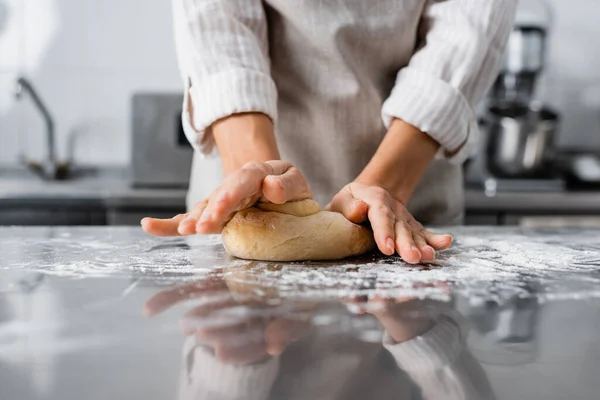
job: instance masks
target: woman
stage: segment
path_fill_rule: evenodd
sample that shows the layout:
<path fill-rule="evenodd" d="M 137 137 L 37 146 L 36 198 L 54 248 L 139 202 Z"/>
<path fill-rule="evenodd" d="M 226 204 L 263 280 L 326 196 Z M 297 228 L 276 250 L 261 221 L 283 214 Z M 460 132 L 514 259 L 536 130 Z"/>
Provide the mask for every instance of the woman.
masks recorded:
<path fill-rule="evenodd" d="M 477 136 L 474 108 L 496 76 L 516 6 L 516 0 L 301 0 L 173 0 L 176 37 L 180 67 L 186 85 L 183 117 L 186 134 L 197 150 L 188 198 L 189 213 L 166 220 L 143 219 L 144 230 L 156 235 L 186 235 L 198 233 L 219 233 L 233 213 L 258 201 L 283 202 L 311 197 L 356 223 L 370 222 L 379 250 L 388 256 L 397 251 L 409 263 L 432 260 L 436 250 L 449 247 L 452 237 L 426 231 L 421 224 L 455 224 L 462 220 L 463 206 L 461 166 Z M 216 145 L 226 176 L 221 185 L 213 191 L 201 189 L 207 163 L 199 154 L 210 154 Z"/>

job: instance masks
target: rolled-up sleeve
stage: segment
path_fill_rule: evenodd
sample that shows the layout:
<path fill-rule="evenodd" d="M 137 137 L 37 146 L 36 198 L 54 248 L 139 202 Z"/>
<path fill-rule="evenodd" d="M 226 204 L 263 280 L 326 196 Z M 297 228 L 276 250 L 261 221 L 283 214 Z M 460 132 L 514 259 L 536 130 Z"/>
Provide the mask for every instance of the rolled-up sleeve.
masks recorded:
<path fill-rule="evenodd" d="M 414 383 L 418 385 L 423 399 L 441 399 L 472 400 L 496 399 L 484 370 L 478 362 L 469 352 L 466 345 L 466 338 L 468 330 L 462 317 L 454 311 L 448 311 L 438 317 L 435 324 L 431 330 L 406 342 L 397 343 L 386 333 L 384 338 L 383 345 L 392 355 L 400 368 L 406 372 Z"/>
<path fill-rule="evenodd" d="M 185 84 L 183 112 L 182 118 L 185 134 L 195 148 L 205 154 L 210 153 L 214 147 L 214 142 L 210 128 L 215 121 L 233 114 L 248 112 L 261 112 L 275 120 L 277 116 L 277 91 L 270 74 L 270 63 L 268 55 L 267 29 L 265 11 L 261 0 L 173 0 L 173 13 L 176 47 L 180 71 Z"/>
<path fill-rule="evenodd" d="M 399 72 L 391 94 L 382 106 L 382 115 L 387 128 L 394 118 L 399 118 L 425 132 L 441 145 L 439 157 L 451 154 L 450 160 L 459 164 L 467 157 L 478 135 L 478 131 L 474 109 L 496 77 L 501 62 L 505 44 L 513 22 L 517 0 L 427 0 L 419 30 L 420 42 L 408 65 Z"/>

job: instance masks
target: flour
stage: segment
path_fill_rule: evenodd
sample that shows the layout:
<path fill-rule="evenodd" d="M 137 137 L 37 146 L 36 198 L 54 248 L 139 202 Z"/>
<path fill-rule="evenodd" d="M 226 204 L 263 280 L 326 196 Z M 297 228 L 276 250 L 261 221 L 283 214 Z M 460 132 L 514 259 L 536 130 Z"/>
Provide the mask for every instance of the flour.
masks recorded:
<path fill-rule="evenodd" d="M 600 236 L 597 231 L 540 231 L 491 228 L 454 228 L 455 242 L 452 248 L 439 254 L 435 262 L 419 265 L 408 265 L 398 257 L 366 256 L 356 259 L 330 263 L 311 262 L 283 263 L 254 262 L 228 258 L 218 235 L 198 236 L 186 238 L 152 238 L 132 228 L 90 229 L 44 228 L 33 234 L 7 236 L 0 233 L 1 268 L 7 270 L 24 269 L 57 276 L 80 278 L 117 276 L 162 282 L 182 282 L 219 276 L 250 287 L 258 296 L 274 289 L 280 297 L 317 299 L 364 296 L 373 297 L 412 297 L 448 299 L 450 292 L 477 298 L 500 300 L 515 296 L 535 296 L 542 300 L 584 297 L 600 297 L 600 243 L 595 239 Z"/>

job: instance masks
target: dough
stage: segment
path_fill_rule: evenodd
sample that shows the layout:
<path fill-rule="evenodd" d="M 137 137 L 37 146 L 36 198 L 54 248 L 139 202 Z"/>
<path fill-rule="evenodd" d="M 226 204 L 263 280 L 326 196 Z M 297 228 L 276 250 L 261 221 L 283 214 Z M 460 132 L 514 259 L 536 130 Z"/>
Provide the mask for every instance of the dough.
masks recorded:
<path fill-rule="evenodd" d="M 239 211 L 224 228 L 222 235 L 224 246 L 230 254 L 236 257 L 246 259 L 272 261 L 329 260 L 335 260 L 362 254 L 375 248 L 372 232 L 366 228 L 352 223 L 339 213 L 321 211 L 317 203 L 312 200 L 303 200 L 279 205 L 267 203 L 259 204 L 255 207 Z"/>

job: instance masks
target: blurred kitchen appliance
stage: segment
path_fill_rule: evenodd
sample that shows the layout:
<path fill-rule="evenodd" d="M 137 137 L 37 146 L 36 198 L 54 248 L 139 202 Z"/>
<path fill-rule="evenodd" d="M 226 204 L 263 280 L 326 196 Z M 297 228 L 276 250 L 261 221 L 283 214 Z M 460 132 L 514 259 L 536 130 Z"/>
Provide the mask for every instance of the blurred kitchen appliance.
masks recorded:
<path fill-rule="evenodd" d="M 542 310 L 539 300 L 533 295 L 540 290 L 535 284 L 526 284 L 523 288 L 529 295 L 522 294 L 509 297 L 500 303 L 492 300 L 485 301 L 481 299 L 458 296 L 454 299 L 456 308 L 464 317 L 468 319 L 472 328 L 468 338 L 468 345 L 474 356 L 482 363 L 494 365 L 517 365 L 529 363 L 537 357 L 539 342 L 538 334 L 540 314 Z"/>
<path fill-rule="evenodd" d="M 132 97 L 132 139 L 131 154 L 132 158 L 131 171 L 131 184 L 135 187 L 170 188 L 187 188 L 189 183 L 191 165 L 193 154 L 193 150 L 184 133 L 181 118 L 182 113 L 183 95 L 171 94 L 138 93 Z"/>
<path fill-rule="evenodd" d="M 521 3 L 528 13 L 537 17 L 545 12 L 544 20 L 518 17 L 509 37 L 501 70 L 490 92 L 485 109 L 480 122 L 482 136 L 480 150 L 475 161 L 471 163 L 467 172 L 467 183 L 482 185 L 492 194 L 499 190 L 555 191 L 564 189 L 565 185 L 556 165 L 555 138 L 558 130 L 559 116 L 557 112 L 542 104 L 536 100 L 537 85 L 544 68 L 547 37 L 553 18 L 552 8 L 543 0 L 526 0 Z M 531 5 L 541 8 L 542 12 Z"/>
<path fill-rule="evenodd" d="M 486 168 L 497 178 L 552 178 L 553 171 L 555 134 L 557 129 L 558 115 L 547 108 L 540 108 L 512 103 L 502 103 L 488 108 L 488 120 L 486 124 L 487 144 L 485 151 L 487 162 Z"/>
<path fill-rule="evenodd" d="M 509 37 L 505 53 L 502 69 L 491 90 L 491 103 L 496 104 L 506 104 L 529 105 L 533 100 L 537 81 L 543 69 L 544 64 L 547 33 L 546 28 L 540 26 L 520 25 L 515 25 Z"/>
<path fill-rule="evenodd" d="M 569 156 L 565 156 L 565 164 L 564 168 L 566 172 L 569 190 L 600 190 L 600 154 L 586 153 L 580 153 L 578 154 L 572 154 Z"/>

